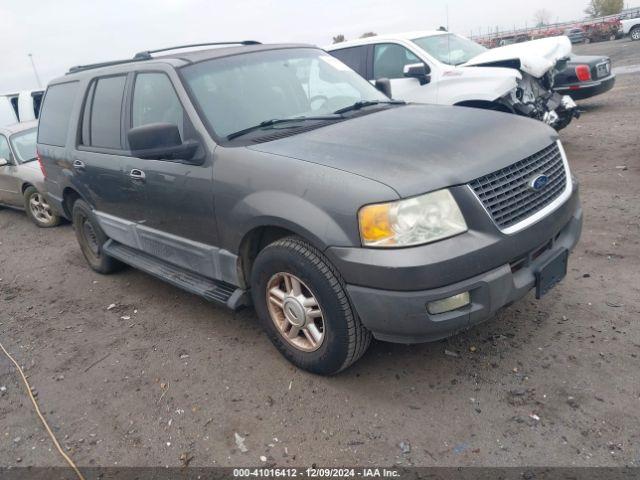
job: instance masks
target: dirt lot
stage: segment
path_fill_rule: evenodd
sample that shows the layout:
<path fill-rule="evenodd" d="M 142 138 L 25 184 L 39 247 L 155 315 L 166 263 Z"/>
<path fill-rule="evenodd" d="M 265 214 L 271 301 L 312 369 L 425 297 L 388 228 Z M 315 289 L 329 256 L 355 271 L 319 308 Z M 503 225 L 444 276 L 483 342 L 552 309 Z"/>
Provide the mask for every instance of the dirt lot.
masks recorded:
<path fill-rule="evenodd" d="M 441 343 L 409 346 L 375 343 L 362 360 L 338 377 L 324 378 L 304 373 L 289 365 L 258 330 L 253 310 L 233 314 L 132 269 L 110 276 L 100 276 L 87 268 L 69 224 L 49 231 L 36 228 L 19 212 L 0 210 L 0 341 L 24 366 L 44 412 L 64 446 L 79 465 L 181 465 L 186 451 L 193 466 L 276 465 L 501 465 L 640 465 L 640 184 L 640 73 L 620 75 L 613 91 L 580 104 L 586 113 L 561 135 L 580 183 L 586 220 L 582 239 L 573 255 L 567 279 L 540 302 L 529 296 L 487 323 Z M 64 465 L 38 420 L 10 362 L 0 354 L 0 465 Z M 615 64 L 640 65 L 640 42 L 618 41 L 579 47 L 580 53 L 611 53 Z M 245 438 L 246 454 L 237 449 L 235 432 Z M 445 349 L 459 354 L 458 358 L 444 354 Z"/>

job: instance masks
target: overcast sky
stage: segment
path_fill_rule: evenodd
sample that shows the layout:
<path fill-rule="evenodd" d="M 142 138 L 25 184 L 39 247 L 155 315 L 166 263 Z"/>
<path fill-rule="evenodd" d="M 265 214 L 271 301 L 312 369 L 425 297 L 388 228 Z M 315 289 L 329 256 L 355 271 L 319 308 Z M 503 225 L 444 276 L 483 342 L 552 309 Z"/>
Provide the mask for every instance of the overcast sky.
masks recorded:
<path fill-rule="evenodd" d="M 331 36 L 341 33 L 348 38 L 356 37 L 364 32 L 391 33 L 398 31 L 432 29 L 445 24 L 448 5 L 450 30 L 466 35 L 489 28 L 532 25 L 535 11 L 542 8 L 550 12 L 554 21 L 580 19 L 588 0 L 531 0 L 527 2 L 512 0 L 243 0 L 228 1 L 207 0 L 3 0 L 0 4 L 0 93 L 35 88 L 37 84 L 27 54 L 32 54 L 43 83 L 62 74 L 72 65 L 130 57 L 137 51 L 181 44 L 209 41 L 253 39 L 265 42 L 302 42 L 324 45 L 331 43 Z M 627 6 L 640 6 L 640 0 L 626 0 Z"/>

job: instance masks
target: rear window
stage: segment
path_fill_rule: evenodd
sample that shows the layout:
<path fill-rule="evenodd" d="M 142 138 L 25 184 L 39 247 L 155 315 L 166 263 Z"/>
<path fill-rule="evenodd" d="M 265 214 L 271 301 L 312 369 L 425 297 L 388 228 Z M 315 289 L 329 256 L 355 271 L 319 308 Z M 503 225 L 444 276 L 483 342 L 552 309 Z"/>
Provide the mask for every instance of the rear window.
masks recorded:
<path fill-rule="evenodd" d="M 46 93 L 41 115 L 40 116 L 38 135 L 38 142 L 44 144 L 65 147 L 67 136 L 73 106 L 78 88 L 78 82 L 70 82 L 68 83 L 54 85 L 49 87 Z"/>

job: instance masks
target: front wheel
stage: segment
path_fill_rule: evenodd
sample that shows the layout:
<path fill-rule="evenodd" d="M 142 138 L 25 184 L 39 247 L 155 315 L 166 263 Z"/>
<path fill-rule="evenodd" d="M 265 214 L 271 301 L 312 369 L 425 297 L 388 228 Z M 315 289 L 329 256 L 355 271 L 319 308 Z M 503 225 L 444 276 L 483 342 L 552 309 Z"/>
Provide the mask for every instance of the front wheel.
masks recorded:
<path fill-rule="evenodd" d="M 631 39 L 635 41 L 640 40 L 640 26 L 636 26 L 638 27 L 634 27 L 630 32 L 630 35 Z"/>
<path fill-rule="evenodd" d="M 371 342 L 371 334 L 363 325 L 351 305 L 346 292 L 344 283 L 339 274 L 322 253 L 298 237 L 286 237 L 271 244 L 260 252 L 252 268 L 251 283 L 254 305 L 260 321 L 269 338 L 285 357 L 296 366 L 313 373 L 328 375 L 337 373 L 345 369 L 362 356 Z"/>
<path fill-rule="evenodd" d="M 106 255 L 103 250 L 103 245 L 109 239 L 99 225 L 95 216 L 90 206 L 84 200 L 78 200 L 73 204 L 72 215 L 72 221 L 76 236 L 78 242 L 85 258 L 93 270 L 99 273 L 106 274 L 116 271 L 122 268 L 123 264 L 117 260 Z"/>
<path fill-rule="evenodd" d="M 60 224 L 60 216 L 55 213 L 49 204 L 45 196 L 34 187 L 31 186 L 25 189 L 24 196 L 25 208 L 27 215 L 36 226 L 43 228 L 47 228 L 54 227 Z"/>

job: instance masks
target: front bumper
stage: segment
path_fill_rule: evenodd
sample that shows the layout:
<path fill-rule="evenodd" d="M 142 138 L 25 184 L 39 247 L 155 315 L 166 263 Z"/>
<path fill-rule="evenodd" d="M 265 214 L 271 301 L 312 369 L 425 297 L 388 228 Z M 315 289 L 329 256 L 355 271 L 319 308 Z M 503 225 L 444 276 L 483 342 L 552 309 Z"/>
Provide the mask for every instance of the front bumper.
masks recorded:
<path fill-rule="evenodd" d="M 614 74 L 596 81 L 590 82 L 585 82 L 559 86 L 555 88 L 556 91 L 563 94 L 568 95 L 575 100 L 586 99 L 606 92 L 610 90 L 614 87 L 616 78 Z"/>
<path fill-rule="evenodd" d="M 465 237 L 471 234 L 471 240 L 481 240 L 472 232 L 424 247 L 440 247 L 449 241 L 448 251 L 453 253 L 452 259 L 435 262 L 423 258 L 423 265 L 407 269 L 372 266 L 368 286 L 350 283 L 350 270 L 346 269 L 347 290 L 353 305 L 364 325 L 380 340 L 402 343 L 416 343 L 432 341 L 447 337 L 490 318 L 501 308 L 525 296 L 535 285 L 535 271 L 542 263 L 562 249 L 572 250 L 579 240 L 582 228 L 582 213 L 576 188 L 571 198 L 555 212 L 528 229 L 513 235 L 500 235 L 493 244 L 497 250 L 483 242 L 475 244 L 475 250 L 465 251 L 468 247 Z M 452 296 L 466 291 L 470 292 L 471 304 L 454 311 L 433 315 L 427 312 L 427 303 Z M 376 273 L 387 272 L 385 284 L 395 288 L 394 290 L 372 287 L 370 283 L 378 283 Z M 433 288 L 398 290 L 410 286 L 405 282 L 415 279 L 412 286 L 441 283 Z M 457 278 L 453 283 L 445 283 L 442 279 Z M 481 273 L 476 273 L 479 265 L 483 265 Z M 521 247 L 513 250 L 513 242 Z M 407 252 L 415 249 L 402 249 Z"/>

